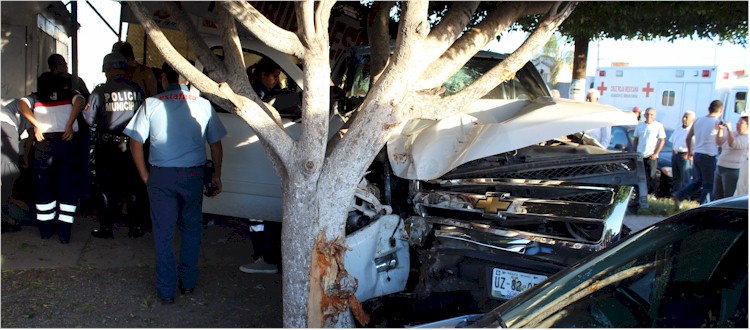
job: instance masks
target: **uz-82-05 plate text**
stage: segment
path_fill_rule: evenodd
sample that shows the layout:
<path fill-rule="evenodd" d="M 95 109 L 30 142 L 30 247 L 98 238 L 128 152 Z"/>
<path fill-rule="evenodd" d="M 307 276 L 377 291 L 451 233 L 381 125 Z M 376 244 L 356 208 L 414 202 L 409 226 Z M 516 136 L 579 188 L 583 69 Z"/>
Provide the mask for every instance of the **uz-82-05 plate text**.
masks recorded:
<path fill-rule="evenodd" d="M 492 272 L 491 295 L 492 297 L 502 299 L 510 299 L 546 279 L 548 277 L 541 275 L 531 274 L 496 268 Z"/>

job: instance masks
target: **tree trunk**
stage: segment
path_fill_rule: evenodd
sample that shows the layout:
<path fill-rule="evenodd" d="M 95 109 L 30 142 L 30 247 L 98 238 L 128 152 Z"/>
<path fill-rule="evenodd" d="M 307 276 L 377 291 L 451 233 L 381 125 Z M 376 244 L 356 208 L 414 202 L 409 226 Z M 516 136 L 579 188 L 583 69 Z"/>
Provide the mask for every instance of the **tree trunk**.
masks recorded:
<path fill-rule="evenodd" d="M 346 273 L 343 263 L 343 256 L 346 250 L 345 235 L 345 218 L 357 185 L 347 184 L 343 186 L 341 180 L 321 179 L 335 175 L 314 175 L 322 180 L 307 180 L 300 170 L 290 176 L 289 184 L 284 187 L 284 197 L 283 210 L 284 224 L 282 230 L 283 243 L 282 247 L 284 327 L 354 327 L 349 312 L 349 298 L 356 290 L 356 282 Z"/>
<path fill-rule="evenodd" d="M 584 36 L 579 36 L 574 38 L 573 74 L 569 99 L 584 101 L 588 86 L 586 86 L 586 66 L 589 38 Z"/>

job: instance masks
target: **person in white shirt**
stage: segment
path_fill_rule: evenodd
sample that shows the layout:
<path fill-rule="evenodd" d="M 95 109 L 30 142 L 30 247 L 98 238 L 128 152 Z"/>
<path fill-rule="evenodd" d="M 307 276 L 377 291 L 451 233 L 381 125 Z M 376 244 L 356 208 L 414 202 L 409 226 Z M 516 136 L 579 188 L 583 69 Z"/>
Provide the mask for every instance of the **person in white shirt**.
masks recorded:
<path fill-rule="evenodd" d="M 686 138 L 686 142 L 688 146 L 689 159 L 693 159 L 694 164 L 693 179 L 690 184 L 677 191 L 674 191 L 672 195 L 674 200 L 675 206 L 679 208 L 681 201 L 699 190 L 701 191 L 700 203 L 704 204 L 710 201 L 713 188 L 713 181 L 716 164 L 716 157 L 719 153 L 715 138 L 718 131 L 716 124 L 724 110 L 723 103 L 718 100 L 713 100 L 709 106 L 709 111 L 708 115 L 697 119 L 692 126 Z"/>
<path fill-rule="evenodd" d="M 721 153 L 718 158 L 717 167 L 715 172 L 712 198 L 716 200 L 727 197 L 733 196 L 738 183 L 739 173 L 742 162 L 746 163 L 748 154 L 748 117 L 743 115 L 736 125 L 736 132 L 732 132 L 732 126 L 730 122 L 720 121 L 717 126 L 716 144 L 721 146 Z"/>
<path fill-rule="evenodd" d="M 656 110 L 650 107 L 646 109 L 644 116 L 644 122 L 639 122 L 633 134 L 634 140 L 633 144 L 636 145 L 636 151 L 642 154 L 647 178 L 647 184 L 649 193 L 655 193 L 657 185 L 656 177 L 659 153 L 660 153 L 665 143 L 666 135 L 663 125 L 655 120 L 656 116 Z"/>
<path fill-rule="evenodd" d="M 691 171 L 693 166 L 691 158 L 689 160 L 688 148 L 686 142 L 686 137 L 690 130 L 695 119 L 695 113 L 689 109 L 682 115 L 682 126 L 674 130 L 669 140 L 672 143 L 673 151 L 671 160 L 673 176 L 673 191 L 676 191 L 687 185 L 691 180 Z"/>

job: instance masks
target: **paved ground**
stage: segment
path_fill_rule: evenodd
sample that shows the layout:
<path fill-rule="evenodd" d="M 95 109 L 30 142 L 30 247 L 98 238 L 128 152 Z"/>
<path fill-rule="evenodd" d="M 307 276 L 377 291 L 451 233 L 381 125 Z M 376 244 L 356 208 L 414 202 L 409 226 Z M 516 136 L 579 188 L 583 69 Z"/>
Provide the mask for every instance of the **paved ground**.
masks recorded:
<path fill-rule="evenodd" d="M 116 231 L 114 240 L 93 239 L 88 233 L 99 225 L 91 217 L 81 217 L 75 222 L 71 244 L 61 246 L 55 237 L 49 240 L 40 240 L 36 227 L 25 227 L 19 232 L 2 234 L 0 241 L 2 245 L 2 311 L 0 327 L 37 327 L 52 328 L 75 327 L 124 327 L 177 328 L 200 327 L 220 328 L 229 327 L 281 327 L 281 275 L 253 275 L 240 272 L 238 266 L 248 261 L 251 252 L 251 243 L 248 237 L 247 223 L 240 220 L 220 218 L 208 223 L 205 230 L 200 264 L 202 273 L 195 293 L 190 296 L 178 296 L 176 305 L 162 306 L 157 301 L 154 289 L 153 246 L 151 233 L 136 239 L 127 237 L 127 227 Z M 627 216 L 625 222 L 634 232 L 662 219 L 653 216 Z"/>

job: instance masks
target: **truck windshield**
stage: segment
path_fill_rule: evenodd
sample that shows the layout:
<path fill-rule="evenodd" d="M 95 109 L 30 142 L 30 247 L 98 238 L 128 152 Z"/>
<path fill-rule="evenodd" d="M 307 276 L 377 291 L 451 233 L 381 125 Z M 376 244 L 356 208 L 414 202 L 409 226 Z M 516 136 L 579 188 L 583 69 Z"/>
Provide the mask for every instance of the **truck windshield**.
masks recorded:
<path fill-rule="evenodd" d="M 500 84 L 481 98 L 483 99 L 527 100 L 549 95 L 544 86 L 540 86 L 539 80 L 535 79 L 533 70 L 527 65 L 520 70 L 509 80 Z M 446 81 L 443 84 L 445 96 L 456 94 L 470 85 L 495 66 L 500 59 L 475 57 L 466 63 L 462 68 Z M 355 67 L 350 85 L 349 96 L 353 98 L 364 98 L 370 87 L 370 61 L 369 56 L 360 56 L 355 59 Z"/>

